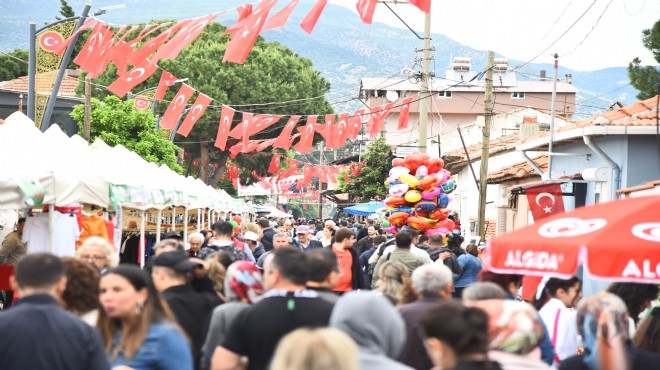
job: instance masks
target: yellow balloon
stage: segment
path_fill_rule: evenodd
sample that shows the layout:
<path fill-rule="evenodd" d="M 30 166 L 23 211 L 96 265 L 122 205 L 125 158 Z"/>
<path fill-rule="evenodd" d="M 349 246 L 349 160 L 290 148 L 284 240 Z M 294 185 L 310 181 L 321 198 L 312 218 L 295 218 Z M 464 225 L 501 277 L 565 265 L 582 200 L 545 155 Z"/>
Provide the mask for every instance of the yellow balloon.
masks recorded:
<path fill-rule="evenodd" d="M 411 188 L 415 188 L 419 184 L 419 180 L 414 176 L 409 174 L 403 174 L 400 176 L 400 180 L 405 183 L 409 185 Z"/>
<path fill-rule="evenodd" d="M 421 200 L 421 194 L 419 191 L 415 190 L 409 190 L 405 195 L 404 197 L 407 202 L 411 203 L 415 203 Z"/>

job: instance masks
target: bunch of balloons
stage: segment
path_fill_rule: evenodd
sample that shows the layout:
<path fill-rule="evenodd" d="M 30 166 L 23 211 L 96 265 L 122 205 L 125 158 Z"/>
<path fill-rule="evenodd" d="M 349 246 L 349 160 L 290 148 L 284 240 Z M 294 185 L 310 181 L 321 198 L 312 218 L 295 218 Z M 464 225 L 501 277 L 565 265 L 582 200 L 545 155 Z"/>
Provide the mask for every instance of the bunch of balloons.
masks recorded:
<path fill-rule="evenodd" d="M 385 182 L 389 195 L 383 203 L 392 212 L 387 220 L 389 224 L 384 230 L 395 234 L 399 231 L 413 229 L 429 235 L 438 233 L 445 234 L 454 230 L 454 222 L 446 217 L 451 213 L 447 208 L 451 199 L 448 195 L 456 189 L 457 185 L 455 180 L 449 171 L 443 169 L 444 161 L 439 158 L 431 159 L 428 154 L 416 152 L 402 159 L 396 158 L 392 160 L 392 168 Z"/>

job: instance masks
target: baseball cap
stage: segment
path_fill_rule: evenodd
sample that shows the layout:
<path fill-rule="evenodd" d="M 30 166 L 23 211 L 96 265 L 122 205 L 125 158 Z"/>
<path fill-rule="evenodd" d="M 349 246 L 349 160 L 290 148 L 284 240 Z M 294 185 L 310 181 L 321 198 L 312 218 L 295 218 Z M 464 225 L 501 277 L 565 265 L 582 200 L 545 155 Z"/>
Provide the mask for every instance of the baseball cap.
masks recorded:
<path fill-rule="evenodd" d="M 181 240 L 183 239 L 182 234 L 176 231 L 168 231 L 170 232 L 165 233 L 163 239 L 176 239 Z"/>
<path fill-rule="evenodd" d="M 310 230 L 307 226 L 303 225 L 296 227 L 296 234 L 306 234 L 310 232 Z"/>
<path fill-rule="evenodd" d="M 154 266 L 166 267 L 181 272 L 186 272 L 192 270 L 197 264 L 189 259 L 187 255 L 180 251 L 172 251 L 163 253 L 155 257 L 154 262 Z"/>
<path fill-rule="evenodd" d="M 248 231 L 243 235 L 244 239 L 245 239 L 253 241 L 257 241 L 259 236 L 259 235 L 251 231 Z"/>

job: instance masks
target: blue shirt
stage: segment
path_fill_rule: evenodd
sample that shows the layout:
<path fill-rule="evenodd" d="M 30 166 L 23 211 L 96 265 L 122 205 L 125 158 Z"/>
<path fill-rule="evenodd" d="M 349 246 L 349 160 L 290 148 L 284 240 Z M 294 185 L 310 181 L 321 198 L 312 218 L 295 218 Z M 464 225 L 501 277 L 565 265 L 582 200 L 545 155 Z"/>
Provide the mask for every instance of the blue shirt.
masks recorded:
<path fill-rule="evenodd" d="M 193 370 L 193 360 L 189 344 L 173 324 L 152 324 L 143 343 L 131 359 L 124 358 L 124 351 L 120 351 L 119 355 L 112 363 L 112 367 L 124 365 L 134 369 L 145 370 Z M 113 347 L 119 344 L 121 337 L 121 331 L 115 336 Z"/>
<path fill-rule="evenodd" d="M 464 287 L 468 286 L 477 282 L 477 276 L 482 269 L 482 263 L 480 259 L 468 253 L 460 255 L 457 259 L 463 270 L 462 274 L 454 274 L 454 287 Z"/>

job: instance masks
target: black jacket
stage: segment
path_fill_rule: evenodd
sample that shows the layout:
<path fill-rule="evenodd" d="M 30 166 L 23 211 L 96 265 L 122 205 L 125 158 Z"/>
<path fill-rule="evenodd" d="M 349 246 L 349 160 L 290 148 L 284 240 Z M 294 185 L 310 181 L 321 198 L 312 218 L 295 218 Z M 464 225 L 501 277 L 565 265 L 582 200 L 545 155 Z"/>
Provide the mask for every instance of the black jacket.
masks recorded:
<path fill-rule="evenodd" d="M 323 246 L 321 242 L 316 240 L 311 239 L 309 240 L 309 244 L 307 248 L 303 248 L 298 240 L 294 239 L 293 243 L 292 244 L 294 247 L 302 249 L 305 253 L 313 249 L 318 248 L 323 248 Z"/>
<path fill-rule="evenodd" d="M 263 231 L 263 236 L 260 242 L 264 245 L 265 251 L 271 251 L 273 248 L 273 236 L 277 233 L 273 228 L 269 228 Z"/>
<path fill-rule="evenodd" d="M 360 264 L 359 257 L 356 250 L 352 248 L 349 248 L 352 258 L 352 286 L 353 290 L 361 289 L 365 289 L 366 285 L 364 277 L 364 273 Z"/>

